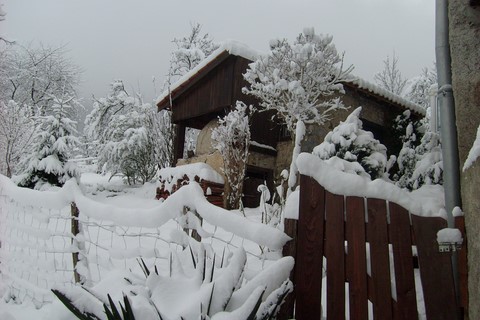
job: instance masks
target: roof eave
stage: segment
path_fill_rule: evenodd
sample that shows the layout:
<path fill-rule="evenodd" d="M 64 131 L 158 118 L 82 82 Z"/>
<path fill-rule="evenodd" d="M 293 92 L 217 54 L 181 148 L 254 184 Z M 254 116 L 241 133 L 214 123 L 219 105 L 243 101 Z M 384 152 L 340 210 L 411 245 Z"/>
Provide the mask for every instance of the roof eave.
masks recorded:
<path fill-rule="evenodd" d="M 172 107 L 173 101 L 190 88 L 195 84 L 213 69 L 225 60 L 231 55 L 226 49 L 220 53 L 213 59 L 205 65 L 199 69 L 195 71 L 195 73 L 186 79 L 179 79 L 180 85 L 176 86 L 171 92 L 159 101 L 156 103 L 158 112 L 165 109 L 169 109 Z"/>
<path fill-rule="evenodd" d="M 353 81 L 347 81 L 342 82 L 342 84 L 361 91 L 371 96 L 375 96 L 377 99 L 382 100 L 390 104 L 406 110 L 407 109 L 423 117 L 426 115 L 426 111 L 420 106 L 412 102 L 407 101 L 403 98 L 399 97 L 398 98 L 405 101 L 406 103 L 395 101 L 385 96 L 370 89 L 361 86 L 357 83 Z"/>

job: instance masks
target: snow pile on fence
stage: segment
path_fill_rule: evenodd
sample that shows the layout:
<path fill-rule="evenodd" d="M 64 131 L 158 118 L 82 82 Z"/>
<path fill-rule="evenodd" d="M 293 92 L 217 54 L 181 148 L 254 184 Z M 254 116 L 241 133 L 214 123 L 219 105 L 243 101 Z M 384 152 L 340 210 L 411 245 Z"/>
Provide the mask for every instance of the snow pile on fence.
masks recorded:
<path fill-rule="evenodd" d="M 167 270 L 173 253 L 177 254 L 189 246 L 196 252 L 204 247 L 208 255 L 221 255 L 226 250 L 226 254 L 241 247 L 245 249 L 249 258 L 245 277 L 249 279 L 271 263 L 269 259 L 275 260 L 282 256 L 278 252 L 290 238 L 281 231 L 210 204 L 206 199 L 200 186 L 194 182 L 182 187 L 166 200 L 151 208 L 145 209 L 121 208 L 93 200 L 85 196 L 74 180 L 68 181 L 63 188 L 53 191 L 41 191 L 19 188 L 7 178 L 0 175 L 0 276 L 6 285 L 7 292 L 0 292 L 6 298 L 16 299 L 20 302 L 27 300 L 32 301 L 39 307 L 53 299 L 50 288 L 68 288 L 75 283 L 72 255 L 78 253 L 79 259 L 76 270 L 88 286 L 97 283 L 114 270 L 141 270 L 136 259 L 141 257 L 149 267 L 157 266 Z M 79 210 L 79 234 L 72 233 L 71 203 L 75 203 Z M 201 243 L 186 233 L 185 229 L 194 230 L 203 238 Z"/>
<path fill-rule="evenodd" d="M 204 180 L 220 184 L 224 184 L 224 180 L 222 176 L 206 163 L 193 163 L 174 167 L 163 168 L 159 170 L 160 181 L 165 181 L 165 185 L 164 188 L 171 193 L 173 188 L 176 184 L 178 180 L 184 180 L 185 177 L 187 177 L 189 181 L 195 181 L 195 177 L 197 177 L 201 180 Z"/>
<path fill-rule="evenodd" d="M 383 199 L 394 202 L 402 206 L 414 214 L 422 216 L 439 216 L 446 219 L 446 213 L 444 209 L 444 195 L 442 186 L 438 185 L 427 185 L 415 191 L 409 192 L 381 179 L 371 180 L 365 177 L 343 172 L 329 165 L 324 161 L 314 155 L 306 153 L 301 153 L 297 160 L 297 165 L 301 174 L 309 176 L 313 178 L 328 191 L 335 194 L 340 194 L 348 196 L 353 196 Z"/>

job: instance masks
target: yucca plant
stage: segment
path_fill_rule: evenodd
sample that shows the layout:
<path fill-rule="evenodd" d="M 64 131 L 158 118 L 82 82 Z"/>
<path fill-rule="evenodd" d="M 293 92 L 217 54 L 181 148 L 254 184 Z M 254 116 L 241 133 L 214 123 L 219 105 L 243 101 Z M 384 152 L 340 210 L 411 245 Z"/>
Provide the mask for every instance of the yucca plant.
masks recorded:
<path fill-rule="evenodd" d="M 274 319 L 287 295 L 292 289 L 292 285 L 288 277 L 293 266 L 293 258 L 287 257 L 278 260 L 247 282 L 244 278 L 244 271 L 246 260 L 246 252 L 240 248 L 229 259 L 222 253 L 222 259 L 217 262 L 216 256 L 208 257 L 205 249 L 201 249 L 196 255 L 190 247 L 190 253 L 183 253 L 191 257 L 190 267 L 194 272 L 188 277 L 184 271 L 187 267 L 176 253 L 172 253 L 169 260 L 168 275 L 160 275 L 156 266 L 152 272 L 141 258 L 138 262 L 145 277 L 141 277 L 131 272 L 118 273 L 102 281 L 92 288 L 76 288 L 69 293 L 52 290 L 60 300 L 78 319 L 87 320 L 105 319 L 110 320 L 154 320 L 194 319 L 215 320 L 230 319 L 261 320 Z M 113 296 L 118 296 L 120 292 L 123 296 L 123 302 L 114 302 Z M 112 287 L 123 286 L 112 292 Z"/>

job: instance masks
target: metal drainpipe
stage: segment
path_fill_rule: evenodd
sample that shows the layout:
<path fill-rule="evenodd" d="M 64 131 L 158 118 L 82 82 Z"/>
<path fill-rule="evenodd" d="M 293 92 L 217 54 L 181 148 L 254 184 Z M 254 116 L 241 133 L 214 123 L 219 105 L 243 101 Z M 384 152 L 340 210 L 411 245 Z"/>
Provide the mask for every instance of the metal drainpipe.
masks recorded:
<path fill-rule="evenodd" d="M 436 0 L 436 58 L 438 86 L 438 98 L 441 128 L 440 129 L 442 144 L 443 166 L 443 176 L 445 195 L 445 203 L 448 220 L 448 227 L 455 228 L 454 219 L 452 212 L 455 206 L 461 206 L 459 168 L 458 146 L 457 137 L 455 111 L 454 101 L 452 87 L 451 62 L 449 40 L 448 15 L 448 0 Z M 452 256 L 452 263 L 457 301 L 460 301 L 459 296 L 457 256 L 455 252 Z"/>
<path fill-rule="evenodd" d="M 452 212 L 455 206 L 461 206 L 459 175 L 459 162 L 454 102 L 451 81 L 450 56 L 448 25 L 448 4 L 447 0 L 437 0 L 436 5 L 436 56 L 438 84 L 439 108 L 441 126 L 442 150 L 444 170 L 443 177 L 444 181 L 446 209 L 448 216 L 448 223 L 449 227 L 454 227 Z"/>

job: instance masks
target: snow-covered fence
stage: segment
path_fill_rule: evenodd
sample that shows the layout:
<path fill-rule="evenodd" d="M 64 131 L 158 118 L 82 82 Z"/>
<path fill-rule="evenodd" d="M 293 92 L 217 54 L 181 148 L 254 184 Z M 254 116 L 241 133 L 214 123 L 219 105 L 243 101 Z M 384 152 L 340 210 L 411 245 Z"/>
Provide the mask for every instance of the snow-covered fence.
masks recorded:
<path fill-rule="evenodd" d="M 424 192 L 421 204 L 411 194 L 384 181 L 371 181 L 362 177 L 337 171 L 314 156 L 302 154 L 297 161 L 301 174 L 298 220 L 287 221 L 286 230 L 296 237 L 296 247 L 286 247 L 292 252 L 296 260 L 294 280 L 296 297 L 295 306 L 296 319 L 319 319 L 326 314 L 328 319 L 345 318 L 360 319 L 456 319 L 466 306 L 466 247 L 464 242 L 458 256 L 461 284 L 459 297 L 457 297 L 453 277 L 454 270 L 451 253 L 439 251 L 437 232 L 446 228 L 447 224 L 441 212 L 428 211 L 430 199 L 440 203 L 442 197 L 429 199 Z M 464 234 L 463 216 L 456 217 L 457 227 Z"/>
<path fill-rule="evenodd" d="M 0 286 L 6 286 L 5 298 L 21 302 L 27 300 L 31 301 L 38 307 L 53 299 L 49 289 L 54 286 L 67 286 L 74 283 L 74 270 L 72 258 L 72 252 L 77 251 L 72 246 L 72 236 L 70 230 L 70 205 L 58 206 L 53 203 L 49 206 L 44 206 L 40 203 L 21 203 L 10 194 L 6 192 L 5 180 L 1 180 L 0 192 L 0 276 L 4 282 Z M 29 194 L 22 194 L 28 197 L 24 200 L 41 200 L 36 197 L 31 198 Z"/>
<path fill-rule="evenodd" d="M 59 191 L 37 191 L 17 187 L 7 178 L 0 176 L 0 277 L 5 280 L 6 296 L 21 302 L 29 300 L 40 306 L 54 299 L 49 289 L 69 287 L 79 281 L 88 286 L 95 284 L 116 269 L 141 271 L 138 258 L 142 259 L 149 269 L 167 270 L 172 261 L 172 254 L 180 254 L 185 247 L 192 247 L 192 254 L 199 254 L 204 247 L 208 255 L 226 256 L 240 246 L 244 247 L 248 257 L 246 278 L 253 275 L 280 257 L 279 251 L 290 238 L 279 230 L 248 219 L 237 214 L 215 206 L 207 201 L 200 186 L 194 183 L 183 187 L 163 202 L 149 209 L 121 208 L 95 201 L 85 196 L 74 181 L 70 181 Z M 194 230 L 202 239 L 201 243 L 188 235 Z M 78 218 L 71 214 L 78 209 Z M 199 217 L 204 221 L 201 225 Z"/>

